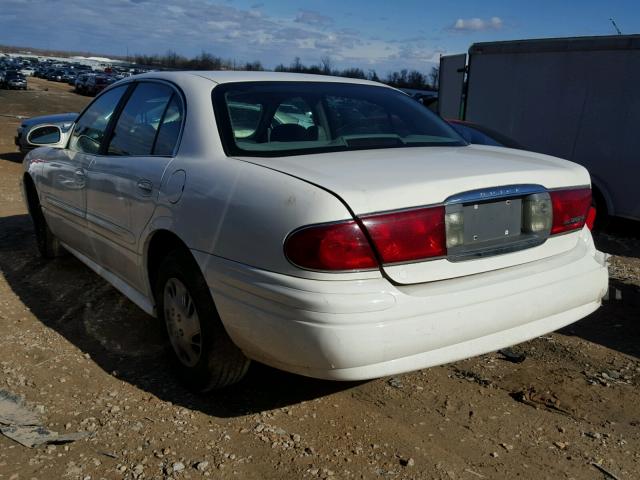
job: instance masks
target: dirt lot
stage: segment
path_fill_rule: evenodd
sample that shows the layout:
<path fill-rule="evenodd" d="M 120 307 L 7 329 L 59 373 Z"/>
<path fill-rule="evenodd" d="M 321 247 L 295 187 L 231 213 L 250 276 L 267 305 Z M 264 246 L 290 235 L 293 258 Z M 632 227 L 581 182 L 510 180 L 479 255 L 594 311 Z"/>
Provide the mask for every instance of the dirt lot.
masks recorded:
<path fill-rule="evenodd" d="M 47 428 L 63 433 L 90 431 L 91 437 L 68 444 L 28 449 L 0 435 L 0 479 L 242 478 L 287 478 L 602 479 L 640 479 L 640 235 L 638 225 L 619 222 L 597 239 L 601 248 L 612 253 L 612 298 L 598 312 L 564 330 L 515 347 L 527 359 L 516 364 L 496 353 L 400 376 L 359 383 L 334 383 L 308 379 L 254 364 L 246 380 L 229 390 L 200 397 L 186 392 L 174 378 L 160 326 L 71 256 L 46 263 L 38 258 L 31 225 L 19 193 L 20 156 L 14 152 L 13 137 L 18 120 L 7 115 L 32 115 L 78 110 L 90 99 L 74 95 L 66 85 L 31 79 L 29 92 L 0 92 L 0 388 L 21 395 L 40 413 Z"/>

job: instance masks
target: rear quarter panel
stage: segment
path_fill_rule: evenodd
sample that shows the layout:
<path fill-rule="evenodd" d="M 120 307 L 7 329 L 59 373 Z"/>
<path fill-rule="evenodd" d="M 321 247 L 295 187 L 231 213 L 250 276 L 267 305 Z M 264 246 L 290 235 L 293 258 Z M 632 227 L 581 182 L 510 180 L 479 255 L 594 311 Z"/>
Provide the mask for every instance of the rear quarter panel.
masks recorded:
<path fill-rule="evenodd" d="M 350 219 L 350 213 L 336 196 L 308 182 L 272 169 L 226 156 L 221 145 L 211 101 L 211 92 L 216 84 L 201 77 L 182 77 L 179 86 L 183 90 L 187 106 L 187 115 L 178 155 L 164 176 L 160 190 L 157 209 L 144 235 L 148 239 L 157 229 L 167 229 L 177 234 L 190 249 L 266 270 L 307 278 L 337 280 L 381 277 L 379 270 L 364 272 L 338 274 L 307 271 L 294 266 L 285 257 L 283 247 L 287 235 L 295 229 L 310 224 Z M 175 202 L 175 192 L 170 191 L 168 179 L 178 170 L 184 170 L 186 179 L 183 192 L 179 201 Z"/>
<path fill-rule="evenodd" d="M 320 188 L 291 176 L 260 166 L 226 157 L 204 159 L 196 158 L 182 158 L 171 167 L 186 170 L 186 180 L 185 189 L 181 200 L 173 206 L 168 199 L 161 197 L 151 229 L 167 228 L 177 233 L 191 249 L 254 267 L 279 273 L 308 278 L 337 280 L 380 277 L 379 271 L 340 274 L 306 271 L 292 265 L 284 255 L 284 241 L 289 233 L 302 226 L 319 223 L 350 219 L 350 213 L 334 195 Z"/>

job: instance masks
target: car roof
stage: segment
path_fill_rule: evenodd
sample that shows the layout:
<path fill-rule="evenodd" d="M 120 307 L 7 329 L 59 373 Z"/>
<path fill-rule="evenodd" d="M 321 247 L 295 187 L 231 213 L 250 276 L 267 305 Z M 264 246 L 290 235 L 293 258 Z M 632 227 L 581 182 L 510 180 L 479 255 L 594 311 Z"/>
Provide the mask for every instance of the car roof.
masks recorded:
<path fill-rule="evenodd" d="M 174 71 L 172 72 L 152 72 L 136 75 L 135 79 L 149 78 L 162 79 L 173 81 L 178 81 L 186 76 L 197 76 L 205 78 L 215 83 L 220 84 L 236 82 L 280 81 L 301 82 L 327 82 L 361 84 L 389 87 L 380 83 L 371 81 L 351 78 L 331 76 L 282 72 L 252 71 Z"/>

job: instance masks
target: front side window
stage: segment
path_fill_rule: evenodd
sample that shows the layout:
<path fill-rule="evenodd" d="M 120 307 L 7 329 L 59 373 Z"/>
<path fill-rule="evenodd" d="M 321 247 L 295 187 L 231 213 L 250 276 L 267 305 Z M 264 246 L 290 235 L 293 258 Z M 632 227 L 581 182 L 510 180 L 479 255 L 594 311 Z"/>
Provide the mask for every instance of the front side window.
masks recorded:
<path fill-rule="evenodd" d="M 403 93 L 389 88 L 370 85 L 323 82 L 244 82 L 218 85 L 213 91 L 213 103 L 219 130 L 227 154 L 249 156 L 283 156 L 325 152 L 369 149 L 434 146 L 462 146 L 467 144 L 446 122 Z"/>
<path fill-rule="evenodd" d="M 131 94 L 116 123 L 108 149 L 108 155 L 124 155 L 128 156 L 151 155 L 157 133 L 168 104 L 173 94 L 173 90 L 168 86 L 157 83 L 139 83 Z"/>
<path fill-rule="evenodd" d="M 109 122 L 122 96 L 128 88 L 127 84 L 111 89 L 96 99 L 88 108 L 77 121 L 69 143 L 69 150 L 91 154 L 98 154 Z"/>

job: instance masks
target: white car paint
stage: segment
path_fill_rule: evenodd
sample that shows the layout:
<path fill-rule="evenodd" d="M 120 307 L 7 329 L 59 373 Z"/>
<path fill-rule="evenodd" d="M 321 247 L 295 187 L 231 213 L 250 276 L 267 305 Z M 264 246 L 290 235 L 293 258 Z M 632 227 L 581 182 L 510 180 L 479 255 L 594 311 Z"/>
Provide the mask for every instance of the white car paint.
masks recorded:
<path fill-rule="evenodd" d="M 606 257 L 595 249 L 588 228 L 547 239 L 544 244 L 525 250 L 463 262 L 451 262 L 445 258 L 353 272 L 330 272 L 302 269 L 289 262 L 282 251 L 286 236 L 302 226 L 350 219 L 355 215 L 442 203 L 452 195 L 475 189 L 517 184 L 538 184 L 548 189 L 590 185 L 588 173 L 580 166 L 544 155 L 487 147 L 429 147 L 367 150 L 277 158 L 233 157 L 225 155 L 211 102 L 212 91 L 221 83 L 256 81 L 305 81 L 379 85 L 373 82 L 331 77 L 261 72 L 154 72 L 122 80 L 105 91 L 133 82 L 167 81 L 182 94 L 187 110 L 177 154 L 165 157 L 115 157 L 81 154 L 65 149 L 39 148 L 26 155 L 24 170 L 34 180 L 48 225 L 65 247 L 151 315 L 157 312 L 147 269 L 148 245 L 159 231 L 170 231 L 187 245 L 202 270 L 227 333 L 248 357 L 286 370 L 315 377 L 343 380 L 363 379 L 418 369 L 502 348 L 560 328 L 596 310 L 607 288 Z M 140 180 L 150 181 L 151 190 L 143 196 L 137 187 Z"/>
<path fill-rule="evenodd" d="M 302 279 L 256 269 L 208 255 L 198 253 L 196 258 L 204 268 L 219 310 L 234 341 L 254 358 L 272 366 L 308 376 L 336 380 L 358 380 L 396 374 L 454 361 L 513 345 L 559 329 L 591 313 L 598 308 L 607 288 L 607 273 L 604 254 L 595 251 L 589 231 L 585 229 L 579 235 L 579 240 L 574 250 L 539 261 L 486 273 L 439 282 L 430 282 L 409 286 L 394 285 L 383 278 L 343 282 L 332 282 Z"/>

